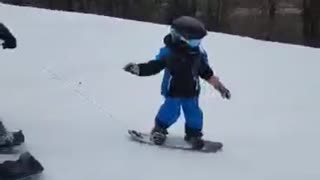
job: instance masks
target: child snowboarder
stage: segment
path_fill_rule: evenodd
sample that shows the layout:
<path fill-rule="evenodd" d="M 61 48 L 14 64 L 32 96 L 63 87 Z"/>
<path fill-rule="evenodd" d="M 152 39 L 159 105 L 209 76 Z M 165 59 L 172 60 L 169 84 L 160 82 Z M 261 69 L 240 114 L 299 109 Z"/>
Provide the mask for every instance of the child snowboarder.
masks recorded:
<path fill-rule="evenodd" d="M 204 49 L 200 47 L 201 41 L 207 34 L 205 27 L 202 22 L 192 17 L 187 16 L 183 16 L 174 20 L 171 26 L 169 34 L 164 37 L 164 41 L 165 47 L 161 48 L 159 53 L 154 60 L 144 63 L 137 64 L 135 63 L 130 63 L 125 66 L 124 70 L 138 76 L 149 76 L 154 75 L 160 72 L 164 69 L 165 70 L 161 86 L 161 94 L 165 97 L 165 101 L 161 106 L 158 113 L 155 118 L 155 125 L 151 132 L 151 140 L 158 145 L 162 145 L 165 141 L 168 133 L 167 129 L 176 122 L 180 115 L 180 109 L 182 108 L 186 121 L 185 124 L 185 141 L 191 144 L 194 149 L 201 149 L 204 145 L 202 129 L 203 129 L 203 114 L 198 102 L 200 92 L 199 77 L 205 80 L 221 93 L 222 97 L 229 99 L 231 96 L 230 92 L 219 80 L 211 68 L 208 63 L 207 55 Z"/>

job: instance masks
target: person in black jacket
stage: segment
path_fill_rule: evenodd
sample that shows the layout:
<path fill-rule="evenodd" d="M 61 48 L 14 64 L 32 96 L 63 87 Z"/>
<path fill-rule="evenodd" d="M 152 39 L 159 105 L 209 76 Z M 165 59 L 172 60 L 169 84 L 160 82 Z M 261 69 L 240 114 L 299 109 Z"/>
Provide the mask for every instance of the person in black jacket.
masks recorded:
<path fill-rule="evenodd" d="M 37 174 L 41 173 L 44 169 L 38 160 L 33 157 L 29 152 L 25 152 L 19 156 L 19 159 L 15 161 L 6 161 L 0 164 L 0 180 L 4 180 L 8 179 L 13 180 L 19 179 L 31 176 Z M 24 136 L 21 130 L 16 132 L 8 132 L 4 125 L 0 120 L 0 153 L 15 146 L 20 145 L 24 142 Z M 17 44 L 16 39 L 6 26 L 0 22 L 0 45 L 2 45 L 3 49 L 12 49 L 16 48 Z"/>
<path fill-rule="evenodd" d="M 22 144 L 24 141 L 24 136 L 21 130 L 16 132 L 11 132 L 7 131 L 3 123 L 0 120 L 0 148 L 3 147 L 10 147 Z M 0 42 L 4 50 L 5 49 L 13 49 L 17 47 L 16 39 L 6 26 L 4 24 L 0 23 L 0 41 L 3 41 L 1 42 Z"/>
<path fill-rule="evenodd" d="M 186 120 L 185 127 L 185 140 L 191 144 L 196 149 L 201 149 L 204 145 L 202 129 L 203 129 L 203 114 L 198 102 L 200 91 L 199 77 L 203 79 L 209 83 L 220 92 L 223 98 L 229 99 L 231 95 L 230 91 L 220 82 L 218 77 L 214 73 L 208 62 L 208 56 L 201 44 L 202 39 L 208 34 L 202 22 L 192 17 L 187 16 L 183 16 L 174 20 L 171 26 L 169 34 L 164 37 L 164 41 L 165 47 L 161 48 L 159 53 L 154 60 L 139 64 L 133 63 L 128 63 L 124 68 L 124 70 L 138 76 L 149 76 L 157 74 L 164 70 L 164 74 L 161 86 L 161 94 L 165 97 L 165 101 L 162 105 L 155 119 L 155 126 L 151 132 L 151 138 L 156 145 L 161 145 L 165 142 L 168 128 L 177 121 L 180 115 L 180 109 L 182 108 Z"/>

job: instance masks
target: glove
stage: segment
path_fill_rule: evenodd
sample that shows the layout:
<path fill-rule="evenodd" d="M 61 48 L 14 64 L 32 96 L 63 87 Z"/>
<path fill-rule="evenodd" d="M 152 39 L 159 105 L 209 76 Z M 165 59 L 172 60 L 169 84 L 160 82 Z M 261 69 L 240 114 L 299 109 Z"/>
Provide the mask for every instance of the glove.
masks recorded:
<path fill-rule="evenodd" d="M 131 63 L 127 64 L 124 68 L 124 70 L 133 74 L 138 75 L 139 75 L 140 71 L 140 69 L 138 65 L 134 63 Z"/>
<path fill-rule="evenodd" d="M 222 85 L 219 85 L 217 89 L 220 93 L 223 98 L 230 99 L 231 98 L 231 94 L 229 90 Z"/>
<path fill-rule="evenodd" d="M 9 37 L 5 39 L 4 38 L 4 43 L 2 43 L 3 49 L 12 49 L 16 48 L 16 39 L 13 37 L 11 36 Z"/>

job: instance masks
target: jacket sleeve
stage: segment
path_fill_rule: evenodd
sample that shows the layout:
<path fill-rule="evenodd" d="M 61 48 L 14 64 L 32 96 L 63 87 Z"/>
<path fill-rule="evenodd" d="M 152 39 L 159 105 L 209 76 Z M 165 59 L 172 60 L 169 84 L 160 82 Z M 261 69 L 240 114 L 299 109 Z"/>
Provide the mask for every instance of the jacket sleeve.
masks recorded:
<path fill-rule="evenodd" d="M 162 47 L 159 52 L 155 57 L 155 59 L 150 61 L 146 63 L 143 63 L 139 64 L 139 72 L 140 70 L 139 76 L 149 76 L 154 75 L 160 72 L 166 67 L 166 61 L 167 57 L 169 54 L 169 49 L 165 47 Z"/>
<path fill-rule="evenodd" d="M 201 78 L 207 80 L 211 78 L 214 74 L 213 70 L 210 66 L 208 62 L 207 55 L 204 51 L 203 58 L 201 58 L 201 61 L 199 70 L 199 74 Z"/>
<path fill-rule="evenodd" d="M 17 42 L 16 39 L 6 26 L 1 23 L 0 24 L 0 40 L 3 40 L 4 42 L 0 44 L 1 45 L 2 45 L 4 49 L 10 48 L 14 48 L 17 46 Z"/>
<path fill-rule="evenodd" d="M 12 35 L 8 29 L 4 24 L 0 23 L 0 39 L 4 40 L 4 41 L 8 39 L 8 38 L 12 38 L 13 35 Z"/>
<path fill-rule="evenodd" d="M 164 59 L 160 59 L 162 60 L 152 60 L 146 63 L 142 63 L 138 64 L 139 68 L 139 76 L 149 76 L 154 75 L 158 73 L 165 68 L 166 64 Z"/>

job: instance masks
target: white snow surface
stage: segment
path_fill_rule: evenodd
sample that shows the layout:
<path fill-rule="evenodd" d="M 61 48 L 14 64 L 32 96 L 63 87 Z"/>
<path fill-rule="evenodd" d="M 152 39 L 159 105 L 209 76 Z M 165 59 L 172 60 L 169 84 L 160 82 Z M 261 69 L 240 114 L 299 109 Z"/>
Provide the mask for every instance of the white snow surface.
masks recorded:
<path fill-rule="evenodd" d="M 205 38 L 203 45 L 209 55 L 211 65 L 216 73 L 231 91 L 232 100 L 224 100 L 213 88 L 202 81 L 201 106 L 204 112 L 204 138 L 224 142 L 224 151 L 214 154 L 208 154 L 171 150 L 137 144 L 128 140 L 127 129 L 151 130 L 154 117 L 163 101 L 160 91 L 162 73 L 149 77 L 137 77 L 124 72 L 122 68 L 127 62 L 145 62 L 153 58 L 163 45 L 163 37 L 168 33 L 168 26 L 94 15 L 22 7 L 0 4 L 0 21 L 7 25 L 18 40 L 18 48 L 13 50 L 0 50 L 0 116 L 9 130 L 22 129 L 26 137 L 25 149 L 31 152 L 45 167 L 41 180 L 100 180 L 104 179 L 121 180 L 210 180 L 214 179 L 225 180 L 320 180 L 320 111 L 320 71 L 320 50 L 301 46 L 259 41 L 248 38 L 217 33 L 211 33 Z M 169 129 L 170 133 L 183 136 L 183 128 L 184 120 L 182 115 L 178 122 Z M 18 155 L 0 155 L 1 160 L 14 159 Z"/>

